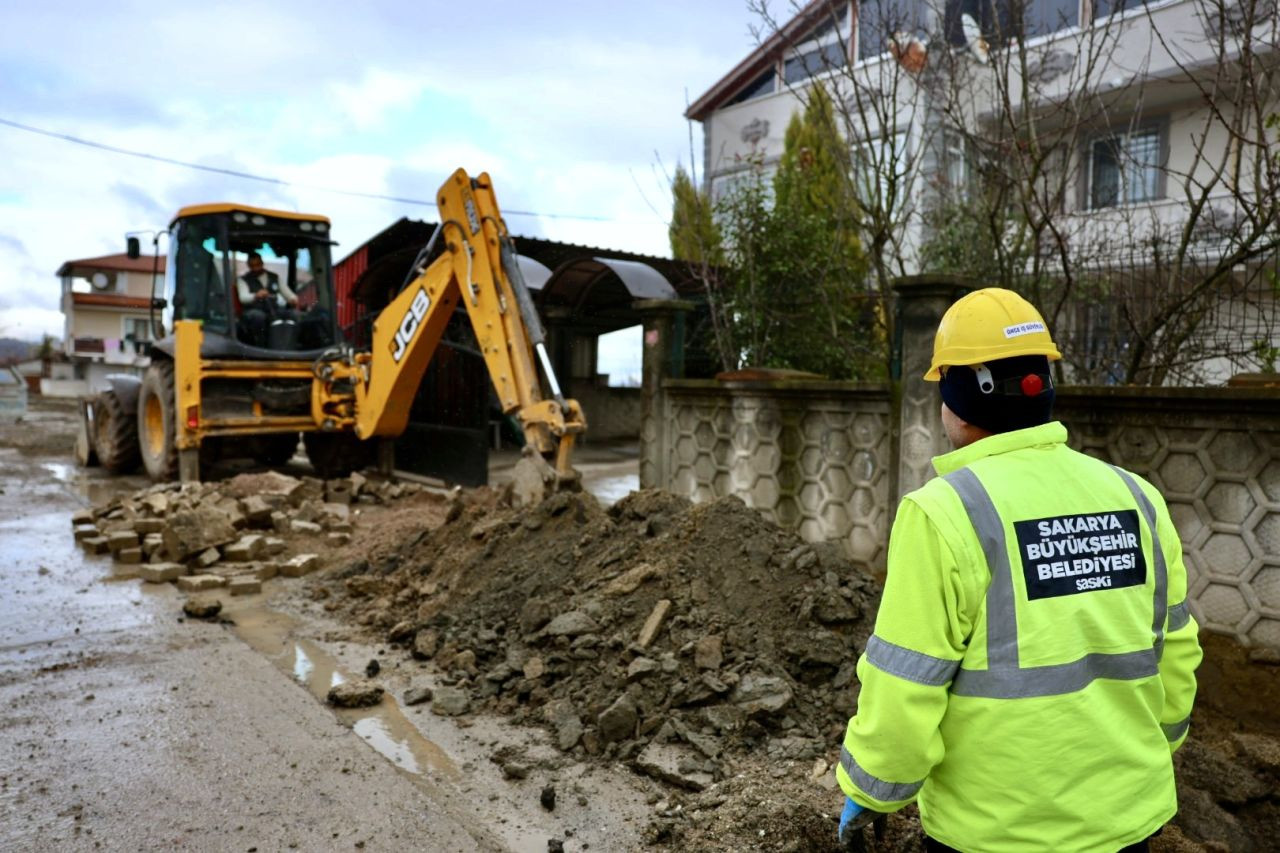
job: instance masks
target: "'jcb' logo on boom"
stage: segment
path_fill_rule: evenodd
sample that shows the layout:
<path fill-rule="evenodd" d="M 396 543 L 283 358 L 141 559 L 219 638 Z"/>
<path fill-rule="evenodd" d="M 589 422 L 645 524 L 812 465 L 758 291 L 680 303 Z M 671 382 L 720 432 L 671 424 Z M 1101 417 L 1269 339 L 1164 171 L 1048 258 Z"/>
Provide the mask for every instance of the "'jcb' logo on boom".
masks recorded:
<path fill-rule="evenodd" d="M 393 361 L 397 363 L 401 360 L 427 312 L 431 301 L 425 290 L 420 288 L 404 316 L 400 322 L 394 337 L 392 348 Z"/>

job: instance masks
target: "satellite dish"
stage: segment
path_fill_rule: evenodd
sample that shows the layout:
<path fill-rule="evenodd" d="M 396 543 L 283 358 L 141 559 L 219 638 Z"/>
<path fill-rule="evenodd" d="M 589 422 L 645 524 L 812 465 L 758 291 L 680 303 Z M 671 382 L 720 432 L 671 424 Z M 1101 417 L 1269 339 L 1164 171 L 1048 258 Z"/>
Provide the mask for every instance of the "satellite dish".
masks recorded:
<path fill-rule="evenodd" d="M 93 288 L 100 291 L 106 290 L 110 287 L 111 281 L 110 277 L 104 272 L 99 271 L 94 273 L 90 279 L 90 283 Z"/>
<path fill-rule="evenodd" d="M 980 26 L 970 14 L 964 12 L 961 16 L 961 25 L 966 48 L 973 57 L 983 64 L 987 64 L 989 60 L 989 46 L 982 34 Z"/>

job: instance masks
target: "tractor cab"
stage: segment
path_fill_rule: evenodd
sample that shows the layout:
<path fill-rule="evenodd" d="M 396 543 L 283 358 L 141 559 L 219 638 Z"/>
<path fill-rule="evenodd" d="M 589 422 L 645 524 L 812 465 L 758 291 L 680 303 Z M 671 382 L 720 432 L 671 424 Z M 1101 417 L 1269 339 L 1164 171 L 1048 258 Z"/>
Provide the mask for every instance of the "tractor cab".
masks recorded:
<path fill-rule="evenodd" d="M 170 255 L 166 270 L 165 288 L 172 311 L 171 320 L 199 320 L 203 334 L 202 356 L 208 358 L 276 359 L 313 357 L 336 343 L 336 317 L 330 250 L 329 220 L 325 217 L 226 204 L 211 204 L 181 208 L 170 227 Z"/>

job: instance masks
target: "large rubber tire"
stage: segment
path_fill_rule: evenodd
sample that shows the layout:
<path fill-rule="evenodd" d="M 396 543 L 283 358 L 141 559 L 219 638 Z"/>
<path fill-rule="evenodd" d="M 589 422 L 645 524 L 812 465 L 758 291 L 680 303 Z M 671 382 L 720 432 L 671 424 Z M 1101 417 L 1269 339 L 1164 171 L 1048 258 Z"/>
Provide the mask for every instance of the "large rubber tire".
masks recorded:
<path fill-rule="evenodd" d="M 95 397 L 93 405 L 93 427 L 92 444 L 101 465 L 113 474 L 131 473 L 139 465 L 139 449 L 136 413 L 127 409 L 114 390 L 106 390 Z"/>
<path fill-rule="evenodd" d="M 250 452 L 255 461 L 264 466 L 272 468 L 280 467 L 289 462 L 296 452 L 298 443 L 298 433 L 282 433 L 280 434 L 264 434 L 251 437 L 249 444 Z"/>
<path fill-rule="evenodd" d="M 368 466 L 373 460 L 373 442 L 360 441 L 354 434 L 346 432 L 307 432 L 302 436 L 308 458 L 317 476 L 326 479 L 345 477 L 354 471 Z"/>
<path fill-rule="evenodd" d="M 176 445 L 176 407 L 173 363 L 167 359 L 157 358 L 147 369 L 139 393 L 136 416 L 138 441 L 141 459 L 146 472 L 153 481 L 164 482 L 178 479 L 178 451 Z"/>

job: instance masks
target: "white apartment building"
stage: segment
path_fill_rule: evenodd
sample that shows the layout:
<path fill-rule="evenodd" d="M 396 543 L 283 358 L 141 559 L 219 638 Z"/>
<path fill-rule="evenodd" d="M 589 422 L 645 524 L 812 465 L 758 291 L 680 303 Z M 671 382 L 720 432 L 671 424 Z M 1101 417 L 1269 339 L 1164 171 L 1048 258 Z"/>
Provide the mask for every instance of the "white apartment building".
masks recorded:
<path fill-rule="evenodd" d="M 781 155 L 786 126 L 815 82 L 826 84 L 840 110 L 861 197 L 892 221 L 895 274 L 920 272 L 922 247 L 931 240 L 930 204 L 944 198 L 966 206 L 984 170 L 1027 175 L 1025 197 L 1001 200 L 1025 219 L 1052 222 L 1035 236 L 1058 243 L 1042 248 L 1043 278 L 1083 276 L 1124 266 L 1134 282 L 1128 300 L 1154 305 L 1179 298 L 1175 290 L 1213 279 L 1218 297 L 1197 303 L 1209 319 L 1199 326 L 1197 348 L 1167 381 L 1217 383 L 1252 365 L 1275 364 L 1280 343 L 1270 283 L 1275 264 L 1276 205 L 1268 200 L 1280 177 L 1269 144 L 1279 132 L 1266 121 L 1280 110 L 1276 3 L 1271 0 L 819 0 L 800 7 L 787 21 L 763 22 L 768 38 L 689 106 L 686 116 L 704 127 L 703 179 L 714 201 L 753 167 L 770 173 Z M 1100 309 L 1065 315 L 1059 324 L 1087 337 L 1090 324 L 1102 323 L 1110 342 L 1082 360 L 1095 381 L 1111 381 L 1142 335 L 1141 322 L 1122 330 L 1123 318 Z M 1050 155 L 1033 158 L 1024 151 L 1029 139 L 1054 148 Z M 1152 340 L 1169 332 L 1149 330 Z"/>
<path fill-rule="evenodd" d="M 60 393 L 77 394 L 100 390 L 105 384 L 105 377 L 112 373 L 141 373 L 149 363 L 149 347 L 152 337 L 150 308 L 154 273 L 158 270 L 158 281 L 163 282 L 167 259 L 147 256 L 133 259 L 124 254 L 65 261 L 57 271 L 62 291 L 62 311 L 65 317 L 64 348 L 73 368 L 73 376 L 57 383 Z M 157 296 L 164 289 L 158 283 Z M 156 319 L 160 319 L 162 312 L 156 311 Z"/>

